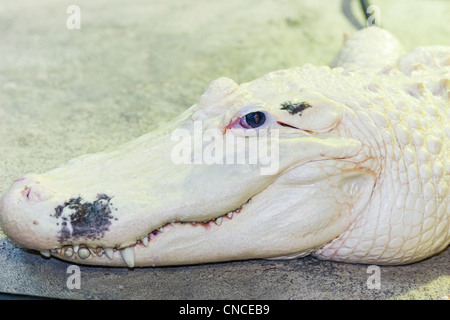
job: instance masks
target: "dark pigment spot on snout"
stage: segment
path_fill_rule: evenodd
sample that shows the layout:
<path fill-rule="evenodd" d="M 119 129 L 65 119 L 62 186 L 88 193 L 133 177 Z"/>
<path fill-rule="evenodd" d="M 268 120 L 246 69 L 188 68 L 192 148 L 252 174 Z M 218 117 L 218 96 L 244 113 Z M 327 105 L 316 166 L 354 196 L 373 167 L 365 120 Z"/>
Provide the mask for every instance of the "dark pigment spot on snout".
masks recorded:
<path fill-rule="evenodd" d="M 118 220 L 111 214 L 112 210 L 110 202 L 112 198 L 104 194 L 99 194 L 94 202 L 84 202 L 81 197 L 73 198 L 61 205 L 55 208 L 55 213 L 53 216 L 58 219 L 57 225 L 61 221 L 60 237 L 59 241 L 63 242 L 69 239 L 74 239 L 82 237 L 92 239 L 99 239 L 103 237 L 106 231 L 108 231 L 112 219 Z"/>
<path fill-rule="evenodd" d="M 312 106 L 306 102 L 294 103 L 288 101 L 281 104 L 281 110 L 285 110 L 289 112 L 292 115 L 299 113 L 299 116 L 301 116 L 303 111 L 308 108 L 311 108 Z"/>

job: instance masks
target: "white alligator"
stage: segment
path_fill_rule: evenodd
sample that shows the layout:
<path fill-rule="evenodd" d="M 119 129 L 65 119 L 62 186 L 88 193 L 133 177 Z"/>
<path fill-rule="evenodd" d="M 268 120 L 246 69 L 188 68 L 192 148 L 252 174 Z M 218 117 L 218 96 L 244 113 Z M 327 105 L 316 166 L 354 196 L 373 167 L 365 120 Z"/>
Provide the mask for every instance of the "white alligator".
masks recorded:
<path fill-rule="evenodd" d="M 152 266 L 202 263 L 249 259 L 294 258 L 311 254 L 321 259 L 370 264 L 407 264 L 427 258 L 446 249 L 450 241 L 450 143 L 450 47 L 419 47 L 407 54 L 402 53 L 400 43 L 388 32 L 375 26 L 357 32 L 347 40 L 330 67 L 311 65 L 273 72 L 253 81 L 239 85 L 225 77 L 212 82 L 198 101 L 174 122 L 110 151 L 79 157 L 56 169 L 44 174 L 28 174 L 16 180 L 0 199 L 0 226 L 13 241 L 25 247 L 74 263 L 111 266 Z M 251 156 L 250 137 L 265 138 L 271 155 L 276 154 L 277 165 L 273 173 L 261 174 L 268 161 L 208 163 L 192 154 L 185 155 L 182 148 L 191 145 L 174 138 L 174 132 L 205 134 L 210 129 L 218 130 L 221 136 L 234 136 L 236 148 L 222 156 Z M 209 141 L 201 140 L 192 150 L 206 150 Z"/>

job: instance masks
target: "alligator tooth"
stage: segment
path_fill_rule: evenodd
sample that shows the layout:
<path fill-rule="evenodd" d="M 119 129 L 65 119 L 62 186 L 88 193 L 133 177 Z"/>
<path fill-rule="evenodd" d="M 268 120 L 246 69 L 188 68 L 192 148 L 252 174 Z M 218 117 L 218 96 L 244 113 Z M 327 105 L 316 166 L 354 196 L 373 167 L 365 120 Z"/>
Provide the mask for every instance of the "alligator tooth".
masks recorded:
<path fill-rule="evenodd" d="M 44 250 L 39 252 L 41 253 L 39 254 L 43 255 L 43 256 L 48 258 L 49 256 L 50 258 L 50 254 L 51 255 L 49 250 Z"/>
<path fill-rule="evenodd" d="M 233 212 L 229 212 L 228 214 L 227 212 L 227 217 L 231 219 L 233 215 Z"/>
<path fill-rule="evenodd" d="M 64 251 L 64 256 L 68 258 L 72 257 L 74 253 L 74 251 L 72 247 L 67 247 Z"/>
<path fill-rule="evenodd" d="M 142 242 L 146 248 L 148 245 L 148 237 L 144 237 L 143 239 L 142 237 Z"/>
<path fill-rule="evenodd" d="M 122 257 L 125 262 L 129 268 L 133 268 L 134 266 L 135 259 L 134 252 L 134 247 L 130 247 L 120 250 Z"/>
<path fill-rule="evenodd" d="M 191 222 L 192 225 L 196 225 L 196 222 Z"/>
<path fill-rule="evenodd" d="M 104 250 L 108 258 L 112 260 L 114 255 L 114 251 L 113 248 L 104 248 Z"/>
<path fill-rule="evenodd" d="M 102 256 L 104 252 L 103 248 L 99 247 L 96 249 L 97 256 L 100 257 Z"/>
<path fill-rule="evenodd" d="M 78 252 L 78 256 L 82 259 L 85 259 L 89 257 L 90 255 L 90 250 L 88 248 L 84 247 L 80 248 L 79 248 Z"/>
<path fill-rule="evenodd" d="M 218 217 L 215 221 L 215 223 L 219 226 L 220 226 L 223 220 L 223 218 L 222 217 Z"/>
<path fill-rule="evenodd" d="M 88 247 L 88 248 L 90 252 L 93 256 L 96 256 L 96 249 L 91 247 Z"/>
<path fill-rule="evenodd" d="M 164 228 L 162 227 L 158 229 L 160 233 L 161 232 L 164 232 Z"/>
<path fill-rule="evenodd" d="M 79 245 L 75 245 L 74 247 L 73 245 L 74 252 L 77 253 L 78 253 L 79 247 Z"/>

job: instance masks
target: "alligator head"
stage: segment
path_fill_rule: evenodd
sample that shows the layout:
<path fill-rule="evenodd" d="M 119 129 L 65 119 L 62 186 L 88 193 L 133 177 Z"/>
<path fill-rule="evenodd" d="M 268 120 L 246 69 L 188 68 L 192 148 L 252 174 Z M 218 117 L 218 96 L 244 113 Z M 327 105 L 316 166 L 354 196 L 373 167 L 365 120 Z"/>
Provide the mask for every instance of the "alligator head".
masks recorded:
<path fill-rule="evenodd" d="M 389 115 L 393 102 L 383 95 L 381 87 L 393 85 L 392 77 L 386 76 L 386 83 L 371 84 L 378 77 L 372 72 L 350 72 L 342 68 L 316 67 L 308 65 L 301 68 L 272 72 L 259 79 L 239 85 L 225 77 L 212 82 L 196 104 L 171 123 L 113 150 L 77 158 L 54 170 L 41 174 L 28 174 L 16 180 L 0 200 L 0 224 L 5 233 L 18 244 L 74 263 L 117 266 L 146 266 L 188 264 L 256 258 L 294 258 L 314 252 L 321 258 L 368 263 L 406 263 L 421 259 L 444 248 L 448 243 L 448 228 L 433 238 L 433 245 L 413 254 L 408 251 L 407 234 L 385 240 L 386 236 L 408 227 L 405 221 L 391 217 L 400 201 L 391 195 L 408 196 L 408 192 L 396 186 L 400 179 L 391 171 L 399 168 L 397 141 L 390 139 L 388 134 L 395 131 Z M 398 82 L 408 77 L 398 71 L 393 71 Z M 438 224 L 448 218 L 448 214 L 434 220 Z M 448 203 L 448 195 L 439 196 Z"/>

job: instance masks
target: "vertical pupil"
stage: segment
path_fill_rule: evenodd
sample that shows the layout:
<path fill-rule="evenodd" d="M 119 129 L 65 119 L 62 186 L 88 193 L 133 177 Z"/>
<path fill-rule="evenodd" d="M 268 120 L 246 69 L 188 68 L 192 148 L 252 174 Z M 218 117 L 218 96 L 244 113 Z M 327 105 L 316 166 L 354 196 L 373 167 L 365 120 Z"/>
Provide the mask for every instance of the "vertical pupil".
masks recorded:
<path fill-rule="evenodd" d="M 248 114 L 247 114 L 245 118 L 248 125 L 249 125 L 252 127 L 258 127 L 265 123 L 265 117 L 264 113 L 260 112 L 253 112 Z"/>

